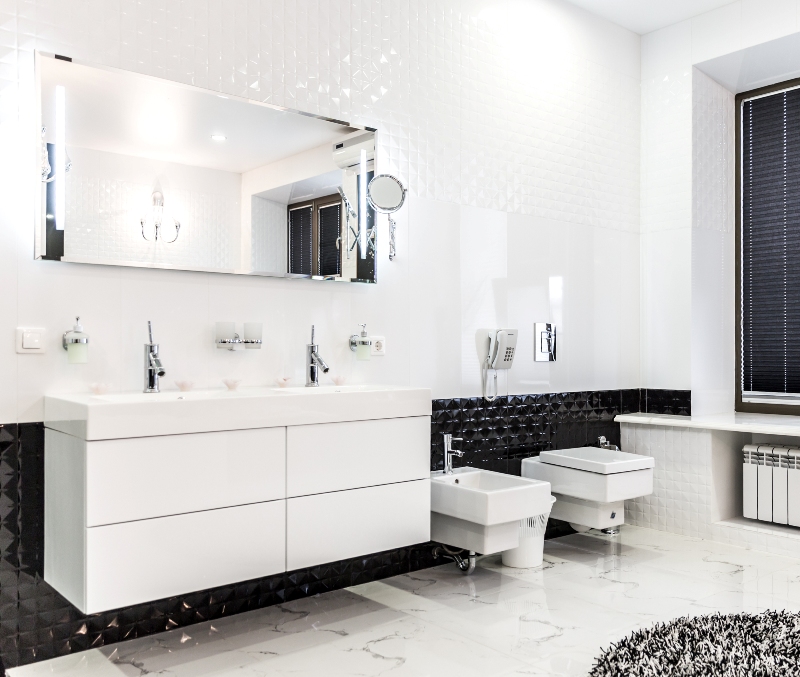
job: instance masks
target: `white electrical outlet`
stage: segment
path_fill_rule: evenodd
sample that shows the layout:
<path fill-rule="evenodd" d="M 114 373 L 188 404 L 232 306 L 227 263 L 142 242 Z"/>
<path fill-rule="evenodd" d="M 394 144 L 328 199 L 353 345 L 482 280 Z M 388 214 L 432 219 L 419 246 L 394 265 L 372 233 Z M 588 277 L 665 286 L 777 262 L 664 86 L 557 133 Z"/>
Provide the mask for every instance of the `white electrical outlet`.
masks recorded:
<path fill-rule="evenodd" d="M 16 352 L 20 354 L 42 354 L 46 352 L 45 333 L 45 328 L 16 328 Z"/>
<path fill-rule="evenodd" d="M 381 336 L 371 336 L 372 345 L 371 346 L 371 356 L 386 356 L 386 341 L 385 337 Z"/>

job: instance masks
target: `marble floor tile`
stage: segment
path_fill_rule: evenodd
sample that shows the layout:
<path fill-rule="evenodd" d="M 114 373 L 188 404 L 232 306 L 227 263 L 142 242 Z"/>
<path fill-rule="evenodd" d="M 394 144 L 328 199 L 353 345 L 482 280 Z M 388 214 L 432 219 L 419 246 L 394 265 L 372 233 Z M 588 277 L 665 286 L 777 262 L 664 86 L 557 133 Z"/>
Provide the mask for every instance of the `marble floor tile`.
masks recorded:
<path fill-rule="evenodd" d="M 450 564 L 268 608 L 9 670 L 8 677 L 138 677 L 149 674 L 179 677 L 345 676 L 358 675 L 369 677 L 387 674 L 412 677 L 448 673 L 469 677 L 586 676 L 600 650 L 634 630 L 680 616 L 719 612 L 756 611 L 773 608 L 800 610 L 800 561 L 637 527 L 624 527 L 617 538 L 598 533 L 576 534 L 546 542 L 544 565 L 533 569 L 504 568 L 499 556 L 482 557 L 475 572 L 467 577 Z"/>

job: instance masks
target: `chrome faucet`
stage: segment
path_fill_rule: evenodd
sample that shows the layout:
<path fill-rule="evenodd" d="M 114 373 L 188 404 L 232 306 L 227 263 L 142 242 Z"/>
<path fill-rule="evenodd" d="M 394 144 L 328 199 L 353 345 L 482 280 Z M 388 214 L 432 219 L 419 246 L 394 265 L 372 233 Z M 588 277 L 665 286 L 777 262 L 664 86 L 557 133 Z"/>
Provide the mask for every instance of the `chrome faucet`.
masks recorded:
<path fill-rule="evenodd" d="M 598 446 L 602 449 L 613 450 L 618 451 L 620 450 L 618 446 L 614 444 L 607 440 L 605 436 L 599 436 L 597 442 Z"/>
<path fill-rule="evenodd" d="M 453 475 L 452 456 L 464 457 L 465 452 L 460 450 L 454 450 L 452 447 L 452 441 L 463 441 L 463 438 L 453 438 L 451 433 L 443 433 L 444 443 L 444 474 L 449 475 Z"/>
<path fill-rule="evenodd" d="M 144 384 L 144 393 L 159 393 L 159 378 L 165 376 L 165 371 L 161 363 L 159 356 L 159 345 L 153 342 L 153 337 L 151 321 L 148 321 L 148 327 L 149 343 L 145 343 Z"/>
<path fill-rule="evenodd" d="M 307 345 L 306 376 L 306 387 L 319 387 L 319 369 L 322 369 L 323 373 L 326 373 L 330 370 L 327 364 L 318 353 L 318 346 L 315 342 L 315 328 L 312 324 L 311 337 L 311 343 Z"/>

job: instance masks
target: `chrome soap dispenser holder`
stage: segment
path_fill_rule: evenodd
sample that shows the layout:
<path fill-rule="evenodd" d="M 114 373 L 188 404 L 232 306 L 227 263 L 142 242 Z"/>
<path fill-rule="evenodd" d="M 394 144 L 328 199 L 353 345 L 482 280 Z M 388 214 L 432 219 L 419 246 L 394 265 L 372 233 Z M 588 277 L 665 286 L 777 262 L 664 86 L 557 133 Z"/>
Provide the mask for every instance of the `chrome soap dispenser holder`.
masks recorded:
<path fill-rule="evenodd" d="M 372 339 L 368 336 L 366 329 L 366 323 L 359 324 L 362 328 L 360 335 L 352 334 L 349 340 L 350 350 L 356 353 L 357 359 L 365 361 L 365 360 L 369 360 L 371 353 Z"/>

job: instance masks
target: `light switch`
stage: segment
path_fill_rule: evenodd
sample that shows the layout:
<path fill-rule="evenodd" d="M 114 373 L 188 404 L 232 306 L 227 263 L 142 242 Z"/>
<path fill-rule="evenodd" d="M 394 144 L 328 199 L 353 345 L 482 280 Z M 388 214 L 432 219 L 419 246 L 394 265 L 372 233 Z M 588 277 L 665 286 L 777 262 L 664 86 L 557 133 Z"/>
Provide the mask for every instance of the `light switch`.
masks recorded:
<path fill-rule="evenodd" d="M 23 338 L 22 347 L 26 349 L 41 349 L 41 333 L 34 331 L 27 331 L 23 333 Z"/>
<path fill-rule="evenodd" d="M 45 329 L 41 328 L 17 328 L 16 333 L 16 352 L 22 354 L 42 354 L 46 352 L 45 335 Z"/>

